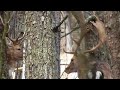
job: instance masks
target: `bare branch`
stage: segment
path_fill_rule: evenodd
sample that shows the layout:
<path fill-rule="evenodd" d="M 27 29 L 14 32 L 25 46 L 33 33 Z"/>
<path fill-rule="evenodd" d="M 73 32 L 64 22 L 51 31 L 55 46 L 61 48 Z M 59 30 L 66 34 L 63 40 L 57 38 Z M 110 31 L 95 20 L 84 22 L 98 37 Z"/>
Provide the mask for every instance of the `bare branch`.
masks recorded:
<path fill-rule="evenodd" d="M 18 38 L 22 37 L 23 39 L 22 35 L 23 37 L 24 32 L 21 32 L 16 39 L 17 42 L 18 39 L 21 40 Z"/>
<path fill-rule="evenodd" d="M 74 54 L 76 52 L 68 52 L 63 49 L 64 52 L 70 54 Z"/>
<path fill-rule="evenodd" d="M 3 25 L 5 25 L 3 21 L 3 19 L 1 15 L 0 14 L 0 19 Z"/>
<path fill-rule="evenodd" d="M 54 32 L 58 32 L 58 29 L 63 22 L 68 18 L 68 14 L 67 16 L 65 16 L 61 22 L 51 30 Z"/>
<path fill-rule="evenodd" d="M 61 38 L 65 37 L 70 34 L 74 31 L 76 31 L 76 29 L 75 29 L 70 32 L 62 36 Z"/>
<path fill-rule="evenodd" d="M 23 42 L 22 39 L 23 41 L 26 35 L 25 33 L 23 36 L 24 37 L 19 38 L 18 41 L 22 43 Z"/>
<path fill-rule="evenodd" d="M 9 20 L 6 22 L 9 23 L 13 16 L 14 12 L 14 10 L 10 16 Z"/>
<path fill-rule="evenodd" d="M 15 70 L 19 69 L 17 70 L 22 70 L 24 68 L 22 67 L 18 67 L 20 68 L 15 68 Z"/>
<path fill-rule="evenodd" d="M 8 35 L 8 33 L 6 33 L 6 37 L 7 37 L 13 42 L 15 41 L 9 37 L 11 36 Z"/>
<path fill-rule="evenodd" d="M 61 37 L 61 38 L 65 37 L 70 34 L 74 31 L 75 31 L 80 28 L 79 25 L 77 28 L 76 26 L 73 30 L 66 34 Z"/>

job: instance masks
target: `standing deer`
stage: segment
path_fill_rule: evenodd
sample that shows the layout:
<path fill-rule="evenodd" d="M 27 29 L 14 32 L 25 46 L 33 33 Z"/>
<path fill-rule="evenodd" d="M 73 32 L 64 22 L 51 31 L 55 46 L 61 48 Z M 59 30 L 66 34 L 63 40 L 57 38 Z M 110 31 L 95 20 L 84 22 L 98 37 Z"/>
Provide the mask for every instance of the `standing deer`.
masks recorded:
<path fill-rule="evenodd" d="M 21 45 L 21 41 L 24 37 L 23 34 L 25 33 L 21 32 L 17 38 L 15 39 L 10 38 L 8 34 L 5 36 L 12 42 L 11 45 L 7 45 L 7 63 L 9 67 L 9 76 L 11 79 L 15 79 L 15 69 L 18 68 L 18 62 L 22 60 L 23 58 L 23 53 Z"/>
<path fill-rule="evenodd" d="M 68 74 L 72 72 L 76 72 L 76 70 L 78 74 L 78 78 L 81 79 L 85 79 L 90 78 L 90 73 L 91 74 L 93 75 L 95 69 L 95 73 L 96 75 L 99 74 L 99 76 L 103 76 L 103 73 L 105 77 L 105 69 L 109 71 L 108 72 L 110 75 L 110 77 L 106 77 L 109 78 L 111 78 L 111 74 L 109 66 L 110 67 L 107 63 L 107 67 L 106 65 L 105 67 L 106 64 L 100 63 L 95 66 L 94 66 L 96 62 L 89 60 L 85 54 L 88 53 L 92 52 L 98 48 L 106 41 L 106 37 L 107 37 L 105 32 L 105 28 L 103 22 L 99 20 L 99 19 L 95 14 L 92 18 L 91 16 L 92 19 L 94 17 L 95 19 L 94 20 L 90 19 L 89 20 L 90 23 L 93 24 L 94 28 L 95 26 L 99 36 L 99 41 L 97 45 L 91 49 L 90 50 L 82 51 L 83 50 L 79 51 L 79 46 L 82 40 L 86 34 L 89 30 L 84 30 L 88 28 L 85 27 L 85 23 L 81 23 L 84 25 L 82 26 L 81 27 L 81 32 L 80 39 L 77 41 L 73 39 L 73 40 L 77 45 L 77 49 L 76 47 L 75 52 L 66 52 L 64 49 L 64 52 L 69 54 L 73 54 L 73 58 L 72 58 L 70 63 L 67 68 L 66 68 L 64 72 L 66 72 Z M 100 67 L 102 68 L 99 71 L 97 67 L 101 68 Z M 91 72 L 91 73 L 88 72 L 92 71 Z M 91 77 L 92 79 L 93 77 L 93 76 Z"/>
<path fill-rule="evenodd" d="M 4 28 L 3 30 L 3 34 L 2 37 L 4 38 L 6 34 L 7 39 L 8 38 L 11 42 L 11 44 L 9 45 L 7 45 L 7 63 L 9 70 L 9 77 L 12 78 L 10 79 L 15 78 L 15 72 L 16 68 L 18 68 L 18 62 L 22 60 L 23 56 L 23 53 L 21 45 L 21 41 L 24 37 L 23 34 L 25 33 L 21 32 L 17 38 L 15 39 L 10 38 L 7 33 L 7 36 L 6 33 L 7 32 L 9 32 L 10 26 L 10 22 L 13 17 L 14 13 L 14 11 L 4 11 L 2 16 L 0 13 L 0 20 Z M 18 69 L 17 70 L 18 73 Z M 7 44 L 7 41 L 6 42 Z"/>

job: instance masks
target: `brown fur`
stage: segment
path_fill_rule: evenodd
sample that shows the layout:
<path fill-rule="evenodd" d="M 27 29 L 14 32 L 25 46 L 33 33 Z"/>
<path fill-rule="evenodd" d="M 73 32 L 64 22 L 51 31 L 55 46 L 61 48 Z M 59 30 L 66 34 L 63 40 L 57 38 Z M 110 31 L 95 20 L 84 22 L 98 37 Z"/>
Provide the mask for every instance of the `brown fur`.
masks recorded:
<path fill-rule="evenodd" d="M 21 43 L 20 43 L 23 38 L 22 36 L 23 36 L 23 32 L 21 32 L 18 37 L 17 39 L 11 39 L 7 34 L 6 37 L 8 38 L 12 41 L 11 45 L 8 45 L 7 50 L 7 63 L 9 67 L 9 71 L 11 68 L 12 70 L 19 67 L 17 67 L 18 62 L 22 60 L 23 58 L 23 53 Z M 18 38 L 22 37 L 21 39 Z M 10 74 L 9 73 L 9 75 L 10 75 Z"/>

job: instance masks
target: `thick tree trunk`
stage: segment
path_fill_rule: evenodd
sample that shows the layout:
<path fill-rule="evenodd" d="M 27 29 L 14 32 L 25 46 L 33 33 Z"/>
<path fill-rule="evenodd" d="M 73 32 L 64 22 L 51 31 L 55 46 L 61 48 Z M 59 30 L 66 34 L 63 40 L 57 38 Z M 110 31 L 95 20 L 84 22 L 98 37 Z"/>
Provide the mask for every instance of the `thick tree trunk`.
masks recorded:
<path fill-rule="evenodd" d="M 26 16 L 26 21 L 27 19 L 29 23 L 26 24 L 25 29 L 27 30 L 27 34 L 28 34 L 26 38 L 24 47 L 25 49 L 25 61 L 26 67 L 25 72 L 26 79 L 55 79 L 59 78 L 59 70 L 60 72 L 59 63 L 59 36 L 60 38 L 59 33 L 56 33 L 56 34 L 51 31 L 52 26 L 51 22 L 53 22 L 53 19 L 51 19 L 51 13 L 48 11 L 43 12 L 39 12 L 33 11 L 35 12 L 27 11 L 25 12 Z M 56 21 L 56 17 L 54 17 L 56 22 L 58 22 L 59 20 Z M 58 19 L 59 18 L 59 16 L 55 15 Z"/>
<path fill-rule="evenodd" d="M 120 79 L 120 63 L 119 58 L 120 60 L 120 53 L 119 55 L 120 51 L 120 47 L 119 49 L 120 45 L 120 22 L 119 18 L 120 16 L 120 12 L 116 11 L 105 11 L 100 14 L 99 15 L 104 21 L 106 26 L 106 30 L 108 37 L 107 44 L 106 42 L 108 50 L 109 51 L 108 55 L 109 59 L 108 59 L 111 66 L 113 77 L 113 78 L 118 79 Z"/>

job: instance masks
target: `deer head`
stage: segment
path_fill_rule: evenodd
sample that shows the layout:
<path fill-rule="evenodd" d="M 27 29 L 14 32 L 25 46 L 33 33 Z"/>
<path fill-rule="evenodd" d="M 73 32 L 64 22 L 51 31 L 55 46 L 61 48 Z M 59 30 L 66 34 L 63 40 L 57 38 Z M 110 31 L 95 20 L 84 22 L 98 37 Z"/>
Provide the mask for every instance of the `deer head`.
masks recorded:
<path fill-rule="evenodd" d="M 68 74 L 72 72 L 77 71 L 78 73 L 78 78 L 81 79 L 86 79 L 89 71 L 93 68 L 93 64 L 97 63 L 93 61 L 92 61 L 87 58 L 85 54 L 88 53 L 92 52 L 98 48 L 104 43 L 106 39 L 105 28 L 103 22 L 102 23 L 96 15 L 92 16 L 95 18 L 93 19 L 90 18 L 89 22 L 95 26 L 99 36 L 99 40 L 100 39 L 98 44 L 96 46 L 89 50 L 81 51 L 83 50 L 79 51 L 79 46 L 82 40 L 87 33 L 89 31 L 91 31 L 86 27 L 84 26 L 86 25 L 85 22 L 79 25 L 84 25 L 82 26 L 81 26 L 81 30 L 80 39 L 77 41 L 73 39 L 73 40 L 77 45 L 77 49 L 76 47 L 75 52 L 66 52 L 64 49 L 64 52 L 69 54 L 73 54 L 73 58 L 72 58 L 70 63 L 66 69 L 65 70 L 66 73 Z"/>
<path fill-rule="evenodd" d="M 77 67 L 75 63 L 76 63 L 74 59 L 75 59 L 74 56 L 71 60 L 70 64 L 69 64 L 65 70 L 66 73 L 69 74 L 73 72 L 77 72 Z"/>

